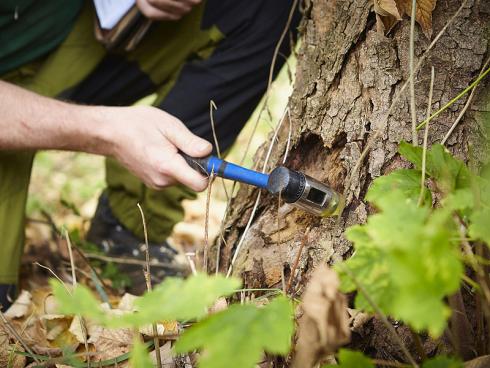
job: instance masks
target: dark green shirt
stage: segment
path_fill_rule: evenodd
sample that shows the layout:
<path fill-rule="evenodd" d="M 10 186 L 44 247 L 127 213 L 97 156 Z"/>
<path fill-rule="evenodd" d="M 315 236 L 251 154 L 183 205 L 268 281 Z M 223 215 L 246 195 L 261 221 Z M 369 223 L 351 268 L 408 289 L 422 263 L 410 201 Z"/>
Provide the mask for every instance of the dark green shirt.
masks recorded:
<path fill-rule="evenodd" d="M 22 65 L 42 56 L 60 44 L 69 33 L 82 6 L 84 0 L 0 0 L 0 75 L 12 70 Z"/>

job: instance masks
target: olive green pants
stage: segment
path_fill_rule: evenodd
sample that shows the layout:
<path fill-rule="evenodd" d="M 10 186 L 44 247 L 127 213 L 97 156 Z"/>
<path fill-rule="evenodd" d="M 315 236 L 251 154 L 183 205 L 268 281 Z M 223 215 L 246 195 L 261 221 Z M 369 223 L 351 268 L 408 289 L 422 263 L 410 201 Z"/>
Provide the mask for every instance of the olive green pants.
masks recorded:
<path fill-rule="evenodd" d="M 125 70 L 110 80 L 115 86 L 115 95 L 127 96 L 119 104 L 131 104 L 143 97 L 126 90 L 116 90 L 121 78 L 130 78 L 133 73 L 135 81 L 146 79 L 147 83 L 154 86 L 153 93 L 157 94 L 157 103 L 163 99 L 172 88 L 182 69 L 183 64 L 191 58 L 204 59 L 210 55 L 223 36 L 215 26 L 205 30 L 200 29 L 203 6 L 199 6 L 179 22 L 162 22 L 155 26 L 133 52 L 116 54 L 117 58 L 124 59 Z M 59 47 L 42 59 L 2 76 L 3 80 L 13 83 L 46 96 L 70 98 L 70 91 L 88 80 L 99 80 L 98 75 L 103 79 L 109 72 L 100 64 L 112 62 L 107 52 L 93 37 L 93 10 L 88 4 L 80 15 L 71 33 Z M 106 159 L 107 192 L 113 213 L 125 226 L 139 236 L 143 236 L 142 224 L 136 204 L 140 203 L 145 211 L 150 240 L 154 242 L 161 242 L 168 236 L 174 224 L 183 218 L 182 200 L 196 195 L 184 187 L 173 187 L 160 191 L 150 190 L 144 184 L 112 159 Z M 24 241 L 25 209 L 34 152 L 0 152 L 0 283 L 17 283 L 18 273 Z"/>

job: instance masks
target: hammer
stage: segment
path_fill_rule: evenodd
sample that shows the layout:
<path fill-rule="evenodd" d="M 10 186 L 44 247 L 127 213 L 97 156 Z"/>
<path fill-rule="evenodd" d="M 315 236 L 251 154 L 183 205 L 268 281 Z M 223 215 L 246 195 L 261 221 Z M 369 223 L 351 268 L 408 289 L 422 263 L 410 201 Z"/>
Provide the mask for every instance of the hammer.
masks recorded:
<path fill-rule="evenodd" d="M 262 173 L 239 166 L 211 155 L 203 158 L 193 158 L 181 152 L 180 153 L 191 167 L 204 175 L 215 175 L 222 178 L 236 181 L 254 186 L 260 188 L 265 189 L 273 195 L 278 196 L 285 202 L 293 205 L 305 211 L 314 215 L 324 217 L 337 215 L 341 212 L 343 205 L 343 200 L 341 195 L 326 185 L 311 177 L 301 172 L 289 169 L 283 166 L 276 167 L 270 174 Z"/>

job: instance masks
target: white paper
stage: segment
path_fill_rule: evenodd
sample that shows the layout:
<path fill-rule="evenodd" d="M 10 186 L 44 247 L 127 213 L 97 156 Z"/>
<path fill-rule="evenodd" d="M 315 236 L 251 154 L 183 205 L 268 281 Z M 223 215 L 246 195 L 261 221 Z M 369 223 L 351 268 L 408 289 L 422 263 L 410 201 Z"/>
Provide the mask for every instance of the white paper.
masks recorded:
<path fill-rule="evenodd" d="M 111 30 L 135 3 L 135 0 L 93 0 L 96 10 L 97 15 L 102 29 Z"/>

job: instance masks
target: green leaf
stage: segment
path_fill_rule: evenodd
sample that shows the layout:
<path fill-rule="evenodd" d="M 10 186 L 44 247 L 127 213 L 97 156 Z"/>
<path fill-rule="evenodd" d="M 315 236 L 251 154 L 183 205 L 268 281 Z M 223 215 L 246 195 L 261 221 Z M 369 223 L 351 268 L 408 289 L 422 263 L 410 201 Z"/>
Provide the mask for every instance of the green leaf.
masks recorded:
<path fill-rule="evenodd" d="M 154 366 L 151 360 L 145 345 L 141 342 L 139 338 L 135 337 L 133 341 L 133 345 L 129 361 L 130 367 L 135 368 L 153 368 Z"/>
<path fill-rule="evenodd" d="M 393 190 L 377 200 L 380 212 L 369 217 L 365 225 L 357 225 L 348 229 L 346 233 L 347 238 L 353 242 L 355 251 L 352 257 L 336 267 L 340 274 L 343 291 L 353 291 L 357 288 L 342 267 L 347 267 L 355 278 L 363 287 L 372 300 L 379 306 L 384 313 L 405 321 L 417 330 L 428 330 L 433 336 L 439 336 L 443 331 L 450 312 L 443 299 L 458 289 L 463 270 L 459 256 L 457 243 L 452 240 L 458 236 L 457 229 L 453 221 L 451 211 L 441 208 L 431 211 L 425 207 L 418 207 L 415 201 L 406 199 L 401 190 Z M 359 290 L 355 300 L 356 308 L 372 312 L 372 308 Z"/>
<path fill-rule="evenodd" d="M 399 190 L 407 198 L 416 201 L 419 199 L 420 191 L 421 171 L 410 169 L 400 169 L 394 171 L 387 175 L 382 176 L 374 180 L 366 196 L 367 200 L 375 204 L 388 193 L 393 190 Z M 424 199 L 424 203 L 431 204 L 432 202 L 431 192 L 426 187 Z"/>
<path fill-rule="evenodd" d="M 471 173 L 463 162 L 454 158 L 443 145 L 437 144 L 431 147 L 427 152 L 426 161 L 426 173 L 436 181 L 439 189 L 446 194 L 456 189 L 466 188 L 470 186 Z M 414 164 L 417 169 L 422 169 L 422 155 L 423 151 L 421 147 L 414 147 L 405 142 L 400 142 L 399 151 L 402 156 Z"/>
<path fill-rule="evenodd" d="M 465 210 L 470 209 L 474 207 L 474 196 L 471 188 L 465 188 L 463 189 L 459 189 L 455 190 L 447 195 L 443 200 L 443 206 L 448 209 L 453 210 Z"/>
<path fill-rule="evenodd" d="M 70 292 L 66 289 L 64 285 L 55 279 L 51 279 L 50 282 L 54 295 L 58 303 L 58 312 L 62 314 L 73 315 L 81 315 L 92 320 L 97 323 L 105 323 L 106 317 L 100 306 L 100 302 L 96 299 L 88 288 L 80 284 Z"/>
<path fill-rule="evenodd" d="M 185 280 L 178 278 L 168 278 L 152 290 L 136 300 L 134 304 L 137 313 L 129 313 L 119 316 L 110 316 L 104 313 L 99 306 L 100 302 L 94 297 L 89 289 L 82 285 L 78 285 L 71 294 L 58 281 L 52 281 L 53 292 L 58 301 L 60 313 L 84 316 L 108 327 L 138 327 L 164 320 L 185 320 L 199 318 L 206 314 L 208 309 L 219 297 L 232 294 L 242 283 L 236 278 L 226 278 L 222 275 L 214 276 L 208 276 L 204 274 L 198 274 Z"/>
<path fill-rule="evenodd" d="M 124 315 L 109 322 L 109 326 L 116 327 L 121 327 L 140 326 L 163 320 L 187 320 L 201 317 L 207 314 L 207 308 L 211 306 L 219 297 L 230 295 L 241 286 L 241 281 L 235 278 L 226 278 L 222 275 L 212 276 L 208 276 L 204 274 L 198 274 L 185 280 L 178 278 L 168 278 L 152 290 L 135 301 L 134 305 L 138 313 Z"/>
<path fill-rule="evenodd" d="M 469 226 L 469 234 L 473 239 L 477 239 L 485 242 L 490 247 L 490 208 L 481 208 L 478 210 L 474 211 L 470 218 L 471 222 Z"/>
<path fill-rule="evenodd" d="M 361 352 L 344 349 L 340 349 L 338 354 L 339 364 L 337 365 L 327 365 L 322 368 L 373 368 L 375 367 L 371 360 L 367 357 L 362 354 Z"/>
<path fill-rule="evenodd" d="M 357 280 L 361 282 L 364 289 L 371 299 L 373 299 L 380 308 L 385 311 L 390 310 L 391 302 L 395 292 L 389 274 L 389 268 L 382 252 L 375 248 L 362 247 L 357 249 L 353 256 L 344 262 L 334 265 L 334 269 L 338 272 L 341 282 L 341 290 L 344 292 L 350 292 L 356 290 L 356 285 L 346 272 L 344 267 L 348 268 L 350 272 L 354 274 Z M 373 308 L 365 298 L 364 293 L 358 292 L 355 299 L 355 304 L 356 308 L 369 312 L 374 312 Z"/>
<path fill-rule="evenodd" d="M 180 354 L 198 349 L 203 349 L 199 364 L 199 368 L 253 368 L 260 359 L 263 351 L 274 354 L 285 354 L 289 351 L 294 327 L 293 320 L 293 308 L 291 303 L 285 296 L 279 296 L 266 306 L 262 308 L 250 304 L 240 305 L 232 305 L 227 309 L 201 321 L 186 331 L 175 345 L 175 351 Z"/>
<path fill-rule="evenodd" d="M 458 360 L 455 360 L 451 358 L 444 356 L 438 356 L 436 357 L 431 359 L 424 362 L 424 363 L 421 368 L 463 368 L 463 364 Z"/>
<path fill-rule="evenodd" d="M 399 145 L 399 151 L 400 155 L 413 164 L 416 168 L 421 169 L 422 165 L 422 160 L 423 148 L 418 146 L 416 147 L 404 141 L 402 141 Z"/>

